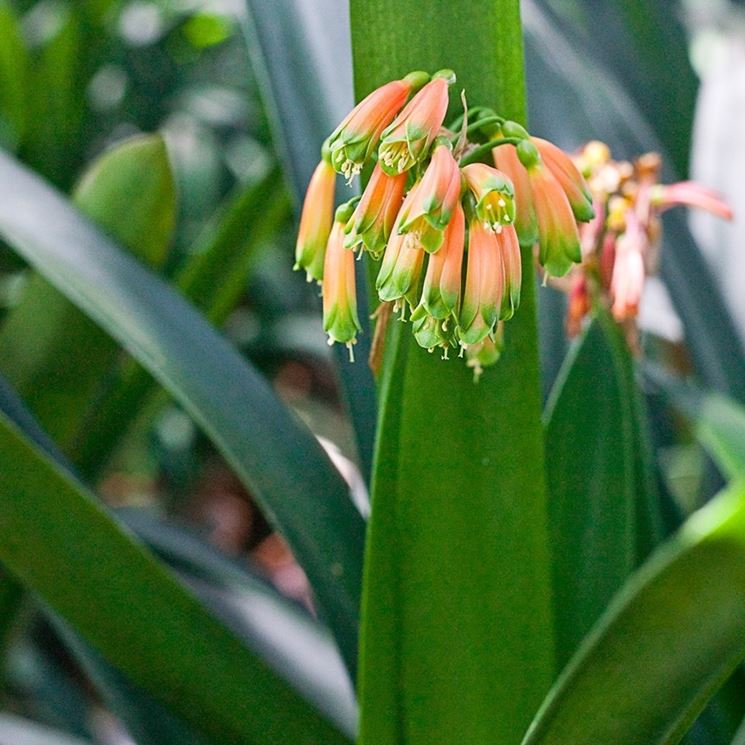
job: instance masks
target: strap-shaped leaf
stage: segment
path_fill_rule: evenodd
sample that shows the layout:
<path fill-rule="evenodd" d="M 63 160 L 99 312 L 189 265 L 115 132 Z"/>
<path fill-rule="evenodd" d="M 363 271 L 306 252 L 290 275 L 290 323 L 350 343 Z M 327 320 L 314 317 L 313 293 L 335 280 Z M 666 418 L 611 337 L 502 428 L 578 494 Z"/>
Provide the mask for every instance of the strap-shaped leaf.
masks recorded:
<path fill-rule="evenodd" d="M 0 560 L 120 670 L 215 743 L 281 743 L 292 741 L 323 744 L 348 742 L 344 736 L 259 659 L 185 590 L 66 473 L 28 441 L 4 415 L 0 415 Z"/>
<path fill-rule="evenodd" d="M 745 488 L 742 483 L 731 487 L 688 520 L 674 538 L 664 545 L 623 588 L 556 683 L 524 740 L 522 745 L 672 745 L 678 742 L 708 700 L 745 655 Z"/>
<path fill-rule="evenodd" d="M 309 576 L 320 605 L 349 665 L 355 660 L 364 524 L 348 495 L 348 489 L 319 444 L 277 400 L 266 383 L 186 301 L 90 225 L 60 195 L 9 156 L 0 153 L 0 233 L 54 285 L 107 330 L 165 386 L 205 430 L 287 540 Z"/>

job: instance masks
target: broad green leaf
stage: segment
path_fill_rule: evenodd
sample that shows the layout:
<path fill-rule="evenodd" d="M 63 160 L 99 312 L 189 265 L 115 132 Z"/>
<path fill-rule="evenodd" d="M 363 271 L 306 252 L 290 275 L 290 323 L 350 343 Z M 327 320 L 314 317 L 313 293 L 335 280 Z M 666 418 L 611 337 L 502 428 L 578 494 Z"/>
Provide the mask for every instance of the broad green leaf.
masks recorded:
<path fill-rule="evenodd" d="M 287 195 L 279 170 L 273 168 L 263 179 L 248 187 L 240 187 L 208 227 L 182 269 L 175 277 L 175 285 L 217 326 L 221 326 L 243 295 L 247 280 L 263 247 L 285 221 L 289 211 Z M 152 377 L 136 361 L 128 361 L 118 373 L 117 379 L 86 423 L 86 432 L 78 440 L 75 450 L 75 462 L 84 474 L 95 475 L 106 462 L 138 416 L 160 390 Z"/>
<path fill-rule="evenodd" d="M 0 418 L 0 486 L 0 535 L 0 559 L 14 574 L 66 620 L 120 670 L 215 743 L 343 743 L 347 740 L 213 617 L 160 566 L 144 549 L 62 470 L 38 451 L 3 414 Z"/>
<path fill-rule="evenodd" d="M 277 400 L 266 383 L 194 309 L 173 290 L 113 244 L 70 207 L 60 195 L 7 155 L 0 154 L 0 234 L 53 284 L 107 330 L 164 385 L 204 429 L 278 529 L 283 533 L 310 579 L 322 614 L 327 618 L 348 664 L 355 660 L 364 523 L 350 499 L 346 485 L 318 443 Z"/>
<path fill-rule="evenodd" d="M 66 733 L 43 726 L 26 719 L 7 713 L 0 713 L 0 742 L 11 743 L 15 745 L 89 745 L 85 741 Z"/>
<path fill-rule="evenodd" d="M 270 3 L 259 0 L 247 0 L 248 13 L 243 18 L 251 61 L 262 92 L 283 166 L 292 186 L 296 205 L 300 204 L 311 176 L 320 158 L 320 145 L 353 106 L 351 58 L 347 4 L 329 0 L 316 0 L 311 5 L 303 0 L 275 0 Z M 361 471 L 368 481 L 371 473 L 377 411 L 374 380 L 367 364 L 350 364 L 344 345 L 335 345 L 334 352 L 345 402 L 354 430 Z M 365 297 L 361 292 L 358 296 L 360 319 L 363 329 L 355 349 L 356 358 L 363 363 L 370 354 L 371 333 Z M 338 201 L 345 201 L 352 196 L 351 190 L 337 184 Z M 362 263 L 356 265 L 357 280 L 361 287 L 366 279 Z M 275 59 L 277 47 L 284 49 L 283 64 L 277 64 Z M 297 110 L 303 110 L 303 116 L 297 116 Z"/>
<path fill-rule="evenodd" d="M 13 386 L 25 400 L 48 433 L 69 452 L 73 451 L 82 431 L 87 434 L 91 417 L 97 415 L 102 386 L 119 354 L 116 343 L 42 276 L 34 274 L 20 303 L 10 314 L 0 330 L 0 366 Z M 75 192 L 74 200 L 79 209 L 109 234 L 141 259 L 155 266 L 163 264 L 172 235 L 175 217 L 175 186 L 164 142 L 159 135 L 133 137 L 101 156 L 84 175 Z"/>
<path fill-rule="evenodd" d="M 360 687 L 361 707 L 361 742 L 371 745 L 462 743 L 517 742 L 550 683 L 554 664 L 550 599 L 550 575 L 531 253 L 526 249 L 524 267 L 525 298 L 515 319 L 506 326 L 506 350 L 498 365 L 486 371 L 477 385 L 461 360 L 443 361 L 416 346 L 408 328 L 388 336 L 378 439 L 364 593 Z M 352 0 L 351 13 L 356 92 L 359 99 L 376 86 L 416 69 L 453 68 L 472 105 L 492 105 L 509 117 L 524 119 L 522 42 L 517 1 L 478 0 L 460 8 L 456 23 L 450 4 L 393 0 Z"/>
<path fill-rule="evenodd" d="M 6 0 L 0 0 L 0 143 L 11 148 L 15 148 L 23 136 L 27 113 L 26 90 L 26 79 L 28 64 L 28 54 L 21 36 L 18 19 L 11 4 Z"/>
<path fill-rule="evenodd" d="M 566 359 L 547 406 L 546 419 L 546 465 L 553 565 L 557 658 L 560 669 L 636 565 L 636 521 L 635 498 L 637 485 L 634 460 L 633 405 L 634 392 L 627 389 L 621 355 L 628 355 L 618 331 L 608 323 L 594 320 Z"/>
<path fill-rule="evenodd" d="M 745 621 L 745 488 L 742 483 L 732 486 L 687 521 L 673 539 L 660 548 L 619 593 L 554 686 L 524 740 L 522 745 L 672 745 L 678 742 L 722 682 L 745 657 L 745 638 L 742 632 Z"/>

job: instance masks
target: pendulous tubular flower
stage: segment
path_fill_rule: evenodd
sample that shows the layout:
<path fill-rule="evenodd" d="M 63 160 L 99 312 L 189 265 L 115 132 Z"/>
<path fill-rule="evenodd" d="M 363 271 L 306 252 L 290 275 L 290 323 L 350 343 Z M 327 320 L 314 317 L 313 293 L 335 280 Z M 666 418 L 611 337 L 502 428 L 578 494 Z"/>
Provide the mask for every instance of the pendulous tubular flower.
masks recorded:
<path fill-rule="evenodd" d="M 349 218 L 355 199 L 353 202 L 342 205 L 337 209 L 326 249 L 322 288 L 323 302 L 323 327 L 329 338 L 329 344 L 336 342 L 345 344 L 349 350 L 351 359 L 353 359 L 352 345 L 356 342 L 356 336 L 361 327 L 358 318 L 354 258 L 354 252 L 344 247 L 344 227 Z"/>
<path fill-rule="evenodd" d="M 360 201 L 345 228 L 345 247 L 354 249 L 361 244 L 374 259 L 379 259 L 387 243 L 402 202 L 407 176 L 404 174 L 389 176 L 383 172 L 379 165 L 376 165 Z"/>
<path fill-rule="evenodd" d="M 461 189 L 461 174 L 457 163 L 452 154 L 452 146 L 446 138 L 438 138 L 433 147 L 433 155 L 421 181 L 413 187 L 415 195 L 402 210 L 398 229 L 400 233 L 411 234 L 428 253 L 435 253 L 443 243 L 444 231 L 460 201 Z"/>
<path fill-rule="evenodd" d="M 442 70 L 435 74 L 430 82 L 425 85 L 409 102 L 397 117 L 382 133 L 378 154 L 380 163 L 384 171 L 390 175 L 406 172 L 416 164 L 425 158 L 444 121 L 448 106 L 448 86 L 455 82 L 455 74 L 449 70 Z"/>
<path fill-rule="evenodd" d="M 326 248 L 332 224 L 335 178 L 336 174 L 330 163 L 323 158 L 314 171 L 304 199 L 295 253 L 295 269 L 305 269 L 309 283 L 313 279 L 322 281 Z"/>
<path fill-rule="evenodd" d="M 468 186 L 476 200 L 476 214 L 486 229 L 499 233 L 504 226 L 514 224 L 516 211 L 514 198 L 515 194 L 513 184 L 507 176 L 496 169 L 481 163 L 474 163 L 464 167 L 462 171 Z"/>
<path fill-rule="evenodd" d="M 527 171 L 518 158 L 515 147 L 510 144 L 496 148 L 492 151 L 495 166 L 509 178 L 513 185 L 515 196 L 515 214 L 514 223 L 521 245 L 532 246 L 538 241 L 538 229 L 528 174 Z"/>
<path fill-rule="evenodd" d="M 676 206 L 684 206 L 702 209 L 726 220 L 730 220 L 734 217 L 732 210 L 725 200 L 716 192 L 692 181 L 685 181 L 667 185 L 655 185 L 651 190 L 650 198 L 651 204 L 661 212 Z"/>
<path fill-rule="evenodd" d="M 640 303 L 645 280 L 644 256 L 648 247 L 647 236 L 633 210 L 628 210 L 626 217 L 626 228 L 624 233 L 619 236 L 615 244 L 615 256 L 612 273 L 611 290 L 613 299 L 612 312 L 615 319 L 620 322 L 636 317 Z"/>
<path fill-rule="evenodd" d="M 331 162 L 337 172 L 342 174 L 349 181 L 360 172 L 364 164 L 370 157 L 378 144 L 382 132 L 391 122 L 404 105 L 409 95 L 426 83 L 429 77 L 426 73 L 417 71 L 409 74 L 405 78 L 385 84 L 371 93 L 358 104 L 354 108 L 331 134 L 326 143 Z"/>

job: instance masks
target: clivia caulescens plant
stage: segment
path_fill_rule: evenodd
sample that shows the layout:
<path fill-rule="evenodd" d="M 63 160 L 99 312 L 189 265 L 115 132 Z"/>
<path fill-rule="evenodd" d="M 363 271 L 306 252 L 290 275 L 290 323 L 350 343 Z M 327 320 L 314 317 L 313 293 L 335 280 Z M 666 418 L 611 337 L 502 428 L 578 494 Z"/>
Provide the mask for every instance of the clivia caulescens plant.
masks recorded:
<path fill-rule="evenodd" d="M 574 334 L 595 301 L 610 304 L 617 321 L 635 318 L 646 273 L 654 268 L 653 255 L 659 232 L 658 213 L 676 203 L 703 207 L 729 218 L 727 206 L 715 195 L 689 182 L 667 186 L 658 184 L 659 157 L 651 153 L 634 164 L 613 162 L 605 144 L 591 143 L 573 159 L 553 143 L 530 135 L 525 128 L 485 107 L 467 108 L 453 121 L 445 125 L 450 87 L 457 80 L 452 70 L 442 70 L 431 76 L 419 70 L 374 90 L 351 111 L 323 144 L 321 160 L 314 172 L 304 202 L 296 248 L 296 266 L 322 285 L 324 326 L 330 342 L 345 343 L 351 355 L 360 327 L 356 298 L 354 258 L 366 253 L 380 264 L 375 285 L 382 309 L 392 307 L 405 320 L 408 307 L 415 340 L 427 350 L 441 349 L 444 360 L 455 347 L 477 374 L 500 358 L 504 324 L 519 306 L 522 276 L 520 246 L 533 248 L 544 278 L 570 293 L 567 329 Z M 349 183 L 368 166 L 373 166 L 363 194 L 333 209 L 335 178 L 340 173 Z"/>

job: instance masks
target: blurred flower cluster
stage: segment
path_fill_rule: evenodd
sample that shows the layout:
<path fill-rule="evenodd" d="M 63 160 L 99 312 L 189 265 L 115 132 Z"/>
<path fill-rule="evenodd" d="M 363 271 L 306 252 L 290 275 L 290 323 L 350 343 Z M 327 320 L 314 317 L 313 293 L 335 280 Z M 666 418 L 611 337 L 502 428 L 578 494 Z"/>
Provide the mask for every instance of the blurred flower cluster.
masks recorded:
<path fill-rule="evenodd" d="M 570 336 L 576 336 L 596 302 L 611 310 L 614 319 L 625 327 L 627 338 L 632 348 L 637 346 L 636 320 L 646 276 L 654 273 L 657 267 L 661 232 L 660 214 L 673 206 L 688 206 L 706 210 L 724 219 L 732 219 L 732 213 L 726 202 L 716 193 L 698 184 L 688 181 L 666 185 L 660 183 L 661 159 L 657 153 L 646 153 L 633 162 L 613 160 L 608 146 L 594 140 L 583 147 L 574 159 L 576 166 L 587 180 L 592 197 L 595 216 L 580 228 L 582 261 L 565 279 L 554 281 L 570 295 L 566 325 Z"/>
<path fill-rule="evenodd" d="M 512 317 L 519 304 L 522 275 L 521 245 L 529 249 L 537 242 L 539 262 L 548 276 L 564 276 L 581 258 L 578 222 L 591 220 L 594 215 L 590 190 L 570 157 L 552 143 L 531 136 L 522 126 L 483 107 L 467 110 L 463 93 L 463 113 L 444 127 L 449 105 L 449 88 L 456 81 L 452 70 L 442 70 L 432 76 L 417 71 L 374 90 L 349 113 L 323 145 L 322 156 L 307 190 L 296 248 L 296 267 L 322 284 L 324 324 L 330 342 L 345 343 L 351 354 L 360 326 L 357 310 L 354 259 L 366 252 L 378 265 L 375 285 L 380 302 L 379 325 L 395 311 L 403 321 L 408 309 L 416 342 L 430 351 L 439 348 L 446 359 L 450 349 L 458 349 L 477 373 L 500 357 L 503 322 Z M 338 173 L 350 181 L 359 174 L 370 175 L 362 195 L 334 209 L 335 178 Z"/>

